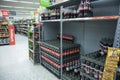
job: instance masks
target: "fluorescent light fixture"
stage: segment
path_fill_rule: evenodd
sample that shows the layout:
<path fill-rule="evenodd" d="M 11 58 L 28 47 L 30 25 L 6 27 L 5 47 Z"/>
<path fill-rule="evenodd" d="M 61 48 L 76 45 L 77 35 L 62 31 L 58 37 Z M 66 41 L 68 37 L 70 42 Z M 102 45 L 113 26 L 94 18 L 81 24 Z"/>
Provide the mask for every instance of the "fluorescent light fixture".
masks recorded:
<path fill-rule="evenodd" d="M 35 4 L 39 5 L 39 3 L 31 2 L 25 1 L 13 0 L 4 0 L 2 1 L 14 2 L 24 3 L 29 4 Z M 34 1 L 35 0 L 33 0 L 33 1 Z"/>
<path fill-rule="evenodd" d="M 29 12 L 33 11 L 35 10 L 11 10 L 9 11 L 14 11 L 24 13 L 29 13 L 27 12 L 31 13 Z"/>
<path fill-rule="evenodd" d="M 36 8 L 28 7 L 24 7 L 12 6 L 0 5 L 0 7 L 4 7 L 11 8 L 15 8 L 19 9 L 17 8 L 22 9 L 31 9 L 29 10 L 34 9 L 38 9 Z"/>
<path fill-rule="evenodd" d="M 0 7 L 8 7 L 12 8 L 14 6 L 12 6 L 0 5 Z"/>

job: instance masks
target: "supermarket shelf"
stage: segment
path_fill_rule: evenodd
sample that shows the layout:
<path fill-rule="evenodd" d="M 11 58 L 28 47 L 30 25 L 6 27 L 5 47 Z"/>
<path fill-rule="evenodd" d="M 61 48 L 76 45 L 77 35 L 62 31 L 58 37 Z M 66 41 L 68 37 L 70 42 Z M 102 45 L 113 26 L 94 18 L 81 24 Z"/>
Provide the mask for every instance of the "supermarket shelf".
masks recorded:
<path fill-rule="evenodd" d="M 43 20 L 40 22 L 59 22 L 60 20 L 61 19 L 57 19 L 53 20 Z"/>
<path fill-rule="evenodd" d="M 119 16 L 98 16 L 94 17 L 90 17 L 80 18 L 73 18 L 67 19 L 63 19 L 63 21 L 88 21 L 101 20 L 115 20 L 119 18 Z M 61 19 L 57 19 L 53 20 L 43 20 L 40 22 L 59 22 L 60 20 Z"/>
<path fill-rule="evenodd" d="M 119 18 L 119 16 L 100 16 L 96 17 L 91 17 L 81 18 L 77 18 L 67 19 L 63 19 L 63 21 L 82 21 L 95 20 L 114 20 Z"/>
<path fill-rule="evenodd" d="M 87 74 L 83 72 L 79 73 L 83 76 L 84 76 L 90 79 L 91 80 L 99 80 L 97 79 L 96 79 Z"/>
<path fill-rule="evenodd" d="M 86 59 L 84 60 L 90 61 L 97 64 L 104 66 L 104 63 L 100 61 L 98 61 L 94 59 L 81 55 L 81 59 Z"/>
<path fill-rule="evenodd" d="M 6 33 L 5 34 L 9 32 L 0 32 L 0 34 Z"/>
<path fill-rule="evenodd" d="M 35 52 L 33 50 L 29 48 L 29 52 L 30 50 L 33 54 Z"/>
<path fill-rule="evenodd" d="M 28 31 L 31 33 L 33 33 L 33 31 Z"/>
<path fill-rule="evenodd" d="M 18 23 L 16 24 L 23 25 L 29 24 L 27 23 Z"/>
<path fill-rule="evenodd" d="M 8 38 L 10 36 L 0 36 L 0 38 Z"/>
<path fill-rule="evenodd" d="M 39 41 L 35 41 L 36 43 L 41 44 L 43 42 Z"/>
<path fill-rule="evenodd" d="M 9 45 L 9 43 L 0 43 L 0 47 L 2 45 Z"/>
<path fill-rule="evenodd" d="M 18 30 L 23 30 L 28 31 L 28 29 L 21 28 Z"/>
<path fill-rule="evenodd" d="M 0 28 L 1 29 L 8 29 L 6 28 Z"/>
<path fill-rule="evenodd" d="M 29 32 L 25 31 L 20 31 L 27 34 Z"/>
<path fill-rule="evenodd" d="M 30 38 L 29 41 L 33 42 L 32 38 L 31 40 Z"/>

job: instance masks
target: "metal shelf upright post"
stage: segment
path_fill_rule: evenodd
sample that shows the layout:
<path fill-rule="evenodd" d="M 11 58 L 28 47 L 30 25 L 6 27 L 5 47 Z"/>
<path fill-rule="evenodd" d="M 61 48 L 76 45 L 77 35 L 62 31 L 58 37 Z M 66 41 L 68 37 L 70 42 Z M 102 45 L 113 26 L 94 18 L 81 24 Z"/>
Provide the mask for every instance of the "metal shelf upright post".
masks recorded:
<path fill-rule="evenodd" d="M 61 68 L 60 80 L 62 80 L 63 74 L 62 76 L 63 70 L 62 66 L 63 64 L 63 55 L 62 57 L 63 49 L 63 41 L 62 43 L 63 39 L 62 40 L 63 32 L 63 18 L 62 20 L 63 16 L 62 14 L 63 12 L 63 6 L 61 6 L 60 9 L 60 50 L 61 62 L 60 66 Z"/>

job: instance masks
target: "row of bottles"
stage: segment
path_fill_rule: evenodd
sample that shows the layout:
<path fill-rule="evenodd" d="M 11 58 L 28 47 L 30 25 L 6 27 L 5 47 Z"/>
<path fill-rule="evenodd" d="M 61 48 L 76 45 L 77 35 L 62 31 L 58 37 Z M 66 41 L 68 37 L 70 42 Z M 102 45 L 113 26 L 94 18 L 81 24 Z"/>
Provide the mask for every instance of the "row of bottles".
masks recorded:
<path fill-rule="evenodd" d="M 0 44 L 9 44 L 10 41 L 9 38 L 0 38 Z"/>
<path fill-rule="evenodd" d="M 60 17 L 60 10 L 56 8 L 55 9 L 49 10 L 46 12 L 41 14 L 42 20 L 46 20 L 59 19 Z"/>
<path fill-rule="evenodd" d="M 74 64 L 71 63 L 67 64 L 68 65 L 64 68 L 63 69 L 63 80 L 76 80 L 80 80 L 80 71 L 81 67 L 80 60 L 80 59 L 73 61 L 76 63 Z M 71 79 L 69 79 L 69 78 L 70 78 Z"/>
<path fill-rule="evenodd" d="M 6 28 L 0 28 L 0 32 L 8 32 L 8 29 Z"/>
<path fill-rule="evenodd" d="M 0 36 L 1 37 L 9 37 L 9 34 L 7 33 L 2 32 L 4 33 L 2 33 L 1 31 Z"/>
<path fill-rule="evenodd" d="M 93 16 L 92 5 L 91 4 L 91 0 L 81 0 L 81 2 L 77 11 L 78 15 L 78 17 L 88 17 Z"/>
<path fill-rule="evenodd" d="M 69 18 L 74 18 L 85 17 L 89 17 L 93 16 L 93 12 L 91 2 L 90 0 L 81 0 L 80 4 L 78 8 L 77 9 L 75 5 L 74 7 L 72 6 L 67 7 L 69 10 L 69 7 L 71 11 L 64 11 L 62 14 L 64 19 Z M 41 14 L 42 18 L 42 20 L 49 20 L 56 19 L 60 19 L 60 9 L 56 8 L 55 8 L 51 10 L 49 10 L 46 12 Z"/>
<path fill-rule="evenodd" d="M 102 75 L 103 71 L 104 66 L 103 68 L 103 66 L 90 61 L 86 60 L 82 60 L 81 67 L 82 72 L 83 72 L 91 76 L 92 77 L 94 77 L 96 79 L 101 80 Z"/>
<path fill-rule="evenodd" d="M 107 38 L 102 38 L 100 41 L 100 54 L 99 52 L 98 56 L 106 56 L 107 55 L 108 47 L 112 47 L 113 45 L 113 39 Z"/>

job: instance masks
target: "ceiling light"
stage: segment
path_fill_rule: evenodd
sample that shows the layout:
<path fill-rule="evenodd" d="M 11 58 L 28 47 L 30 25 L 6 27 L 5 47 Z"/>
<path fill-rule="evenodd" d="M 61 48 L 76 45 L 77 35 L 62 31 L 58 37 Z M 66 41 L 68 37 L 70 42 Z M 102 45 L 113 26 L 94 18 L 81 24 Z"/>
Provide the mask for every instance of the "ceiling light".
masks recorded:
<path fill-rule="evenodd" d="M 2 1 L 14 2 L 24 3 L 31 4 L 35 4 L 39 5 L 39 3 L 32 2 L 28 1 L 30 2 L 26 1 L 22 1 L 14 0 L 4 0 Z"/>
<path fill-rule="evenodd" d="M 34 9 L 38 9 L 36 8 L 28 7 L 24 7 L 12 6 L 0 5 L 0 7 L 14 8 L 25 9 L 31 9 L 29 10 Z"/>

